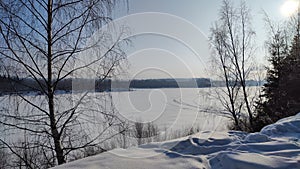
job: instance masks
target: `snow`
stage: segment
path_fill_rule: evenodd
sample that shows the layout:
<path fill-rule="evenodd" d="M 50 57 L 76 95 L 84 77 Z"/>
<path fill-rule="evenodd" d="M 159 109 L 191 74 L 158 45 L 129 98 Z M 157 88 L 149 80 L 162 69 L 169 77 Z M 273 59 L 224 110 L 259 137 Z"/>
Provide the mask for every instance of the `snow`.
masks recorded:
<path fill-rule="evenodd" d="M 123 117 L 130 121 L 147 122 L 153 122 L 161 129 L 175 130 L 188 127 L 195 126 L 200 128 L 203 130 L 216 130 L 221 131 L 226 129 L 229 118 L 216 113 L 208 113 L 207 109 L 213 106 L 216 107 L 221 107 L 221 105 L 217 105 L 217 99 L 207 98 L 206 94 L 211 89 L 207 88 L 177 88 L 173 89 L 166 88 L 164 89 L 137 89 L 133 91 L 121 92 L 112 92 L 112 99 L 115 107 Z"/>
<path fill-rule="evenodd" d="M 101 168 L 106 169 L 155 169 L 159 168 L 164 169 L 237 169 L 300 169 L 300 112 L 298 115 L 283 119 L 274 124 L 267 126 L 260 131 L 262 132 L 248 134 L 243 132 L 232 131 L 226 132 L 217 131 L 213 132 L 212 131 L 200 132 L 194 135 L 174 140 L 157 143 L 153 143 L 127 149 L 117 149 L 94 156 L 72 162 L 56 167 L 55 169 L 97 169 Z"/>

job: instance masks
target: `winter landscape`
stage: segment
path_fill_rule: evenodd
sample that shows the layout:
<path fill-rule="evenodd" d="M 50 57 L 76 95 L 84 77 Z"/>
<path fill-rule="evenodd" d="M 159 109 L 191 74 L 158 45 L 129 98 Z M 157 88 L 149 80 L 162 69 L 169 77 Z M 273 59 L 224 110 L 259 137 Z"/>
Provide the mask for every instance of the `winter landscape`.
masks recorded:
<path fill-rule="evenodd" d="M 193 169 L 259 169 L 296 169 L 300 168 L 300 146 L 299 142 L 300 126 L 300 113 L 298 115 L 283 119 L 271 125 L 265 127 L 259 132 L 250 134 L 236 131 L 221 132 L 213 131 L 200 132 L 196 134 L 178 139 L 164 142 L 147 144 L 127 149 L 117 149 L 98 155 L 66 164 L 54 169 L 72 169 L 87 168 L 91 169 L 98 168 L 122 168 L 127 169 L 138 168 L 157 169 L 155 168 L 170 169 L 180 169 L 184 168 Z"/>
<path fill-rule="evenodd" d="M 175 0 L 0 0 L 0 169 L 168 169 L 300 169 L 300 12 L 300 0 L 193 0 L 187 1 Z"/>

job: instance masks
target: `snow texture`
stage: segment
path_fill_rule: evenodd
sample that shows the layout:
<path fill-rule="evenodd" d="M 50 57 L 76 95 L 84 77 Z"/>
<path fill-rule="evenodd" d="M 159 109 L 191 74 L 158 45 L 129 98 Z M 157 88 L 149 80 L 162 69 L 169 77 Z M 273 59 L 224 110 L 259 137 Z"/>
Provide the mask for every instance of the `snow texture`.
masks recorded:
<path fill-rule="evenodd" d="M 117 149 L 94 156 L 72 162 L 57 167 L 54 169 L 145 169 L 233 169 L 300 169 L 300 112 L 298 115 L 283 119 L 274 124 L 267 126 L 261 130 L 261 132 L 249 134 L 235 131 L 223 132 L 200 132 L 191 136 L 169 141 L 158 143 L 153 143 L 127 149 Z"/>

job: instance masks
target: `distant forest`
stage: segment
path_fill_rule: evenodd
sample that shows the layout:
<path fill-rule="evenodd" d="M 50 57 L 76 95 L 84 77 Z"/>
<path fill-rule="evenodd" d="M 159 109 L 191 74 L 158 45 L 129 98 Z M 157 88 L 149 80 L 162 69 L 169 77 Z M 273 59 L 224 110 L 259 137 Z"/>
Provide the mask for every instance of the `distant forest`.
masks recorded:
<path fill-rule="evenodd" d="M 153 79 L 131 80 L 123 80 L 113 81 L 110 79 L 103 80 L 85 79 L 66 79 L 57 84 L 57 90 L 65 91 L 80 90 L 84 91 L 89 89 L 94 90 L 98 92 L 109 91 L 115 91 L 128 90 L 136 88 L 144 89 L 159 88 L 196 88 L 217 87 L 221 87 L 225 85 L 221 82 L 217 81 L 213 81 L 207 78 L 180 78 L 176 79 Z M 40 91 L 40 88 L 37 82 L 31 79 L 26 78 L 24 79 L 14 78 L 0 77 L 0 92 L 3 94 L 8 94 L 17 92 L 21 92 Z M 261 86 L 262 83 L 253 80 L 248 81 L 249 86 Z M 95 86 L 89 86 L 87 89 L 86 86 L 79 86 L 82 84 L 90 84 L 95 84 Z M 42 80 L 38 81 L 42 84 L 44 83 Z"/>

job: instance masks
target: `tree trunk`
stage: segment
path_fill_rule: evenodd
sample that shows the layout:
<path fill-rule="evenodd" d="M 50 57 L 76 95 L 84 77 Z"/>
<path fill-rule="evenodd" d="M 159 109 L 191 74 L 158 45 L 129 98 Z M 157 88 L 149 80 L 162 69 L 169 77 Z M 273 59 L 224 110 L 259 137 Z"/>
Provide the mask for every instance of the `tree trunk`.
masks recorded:
<path fill-rule="evenodd" d="M 52 82 L 52 8 L 53 2 L 52 0 L 48 0 L 47 12 L 48 12 L 47 28 L 48 54 L 47 61 L 48 61 L 47 65 L 48 75 L 47 82 L 47 86 L 49 106 L 49 114 L 51 130 L 53 140 L 55 148 L 56 157 L 58 162 L 58 164 L 62 164 L 66 162 L 64 158 L 63 150 L 60 142 L 61 142 L 60 136 L 56 125 L 55 113 L 54 104 L 54 94 Z"/>
<path fill-rule="evenodd" d="M 246 106 L 248 112 L 249 118 L 250 127 L 253 128 L 253 116 L 250 106 L 248 99 L 248 95 L 247 94 L 245 80 L 242 85 L 243 91 L 244 99 Z"/>

